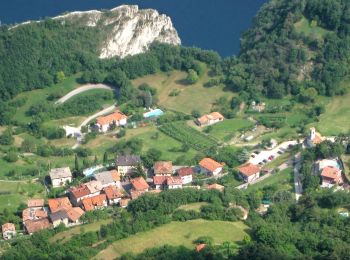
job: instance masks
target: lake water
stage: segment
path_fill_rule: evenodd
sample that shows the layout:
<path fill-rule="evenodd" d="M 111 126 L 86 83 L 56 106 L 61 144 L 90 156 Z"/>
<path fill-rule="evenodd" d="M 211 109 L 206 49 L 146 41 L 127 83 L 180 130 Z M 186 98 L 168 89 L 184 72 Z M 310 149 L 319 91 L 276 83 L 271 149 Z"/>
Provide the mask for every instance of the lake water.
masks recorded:
<path fill-rule="evenodd" d="M 182 40 L 183 45 L 200 47 L 206 49 L 210 49 L 218 51 L 222 56 L 227 56 L 239 53 L 239 44 L 240 34 L 250 26 L 253 18 L 258 10 L 268 0 L 121 0 L 20 0 L 0 0 L 0 22 L 10 24 L 18 23 L 29 20 L 35 20 L 47 17 L 55 16 L 67 11 L 80 11 L 96 9 L 109 9 L 124 4 L 136 4 L 143 8 L 153 8 L 170 16 Z"/>

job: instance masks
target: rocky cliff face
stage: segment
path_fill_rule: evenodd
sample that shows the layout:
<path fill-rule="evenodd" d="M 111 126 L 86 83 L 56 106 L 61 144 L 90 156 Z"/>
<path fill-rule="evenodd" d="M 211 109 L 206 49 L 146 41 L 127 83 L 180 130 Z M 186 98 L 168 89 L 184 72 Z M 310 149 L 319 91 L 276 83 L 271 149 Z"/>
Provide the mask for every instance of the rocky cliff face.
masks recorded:
<path fill-rule="evenodd" d="M 159 14 L 156 10 L 150 9 L 141 10 L 135 5 L 123 5 L 108 11 L 100 11 L 74 12 L 52 18 L 64 21 L 69 20 L 92 27 L 96 27 L 106 32 L 99 51 L 99 57 L 103 59 L 118 56 L 122 58 L 130 55 L 134 55 L 145 51 L 155 41 L 177 45 L 182 43 L 175 28 L 174 27 L 170 18 L 163 14 Z"/>

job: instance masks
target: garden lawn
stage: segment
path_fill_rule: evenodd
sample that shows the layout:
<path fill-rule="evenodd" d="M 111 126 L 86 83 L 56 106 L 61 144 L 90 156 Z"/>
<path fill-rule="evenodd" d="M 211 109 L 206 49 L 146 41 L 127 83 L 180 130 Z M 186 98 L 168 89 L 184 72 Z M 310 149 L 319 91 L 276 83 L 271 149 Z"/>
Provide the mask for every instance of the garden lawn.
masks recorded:
<path fill-rule="evenodd" d="M 32 197 L 39 198 L 43 198 L 45 194 L 44 193 L 44 187 L 39 183 L 22 182 L 18 182 L 0 181 L 0 213 L 6 208 L 10 211 L 15 212 L 21 203 L 26 203 L 27 199 Z"/>
<path fill-rule="evenodd" d="M 196 203 L 192 203 L 180 206 L 178 209 L 181 210 L 189 211 L 192 210 L 198 212 L 200 212 L 201 207 L 209 204 L 206 202 L 198 202 Z"/>
<path fill-rule="evenodd" d="M 259 182 L 255 184 L 251 185 L 248 186 L 247 191 L 262 189 L 265 187 L 269 186 L 276 185 L 281 189 L 292 191 L 293 191 L 294 187 L 294 179 L 293 170 L 292 168 L 288 168 L 284 170 L 274 174 Z"/>
<path fill-rule="evenodd" d="M 219 139 L 223 141 L 228 141 L 234 137 L 232 136 L 237 134 L 237 132 L 245 128 L 251 127 L 255 124 L 254 123 L 245 119 L 239 118 L 235 118 L 231 119 L 226 119 L 223 121 L 211 126 L 212 130 L 209 133 L 209 135 L 215 138 Z"/>
<path fill-rule="evenodd" d="M 147 83 L 151 86 L 156 88 L 158 92 L 158 104 L 168 109 L 190 114 L 193 110 L 197 110 L 203 113 L 209 113 L 214 102 L 219 98 L 224 96 L 228 98 L 232 97 L 235 95 L 232 91 L 225 90 L 223 85 L 207 88 L 202 85 L 210 79 L 207 73 L 207 68 L 205 74 L 200 78 L 198 82 L 193 85 L 187 85 L 182 82 L 187 76 L 187 72 L 176 71 L 165 73 L 161 72 L 134 80 L 133 83 L 136 87 L 143 83 Z M 173 90 L 179 91 L 179 95 L 170 97 L 169 95 Z"/>
<path fill-rule="evenodd" d="M 226 241 L 230 241 L 234 242 L 241 241 L 244 237 L 248 228 L 243 222 L 208 221 L 203 219 L 194 220 L 185 222 L 173 222 L 146 232 L 140 233 L 115 242 L 97 255 L 94 259 L 114 259 L 128 252 L 131 252 L 137 254 L 142 252 L 148 248 L 159 247 L 167 244 L 174 246 L 184 246 L 190 249 L 194 248 L 193 240 L 194 240 L 201 236 L 209 236 L 213 238 L 215 244 L 221 244 Z"/>
<path fill-rule="evenodd" d="M 145 152 L 151 148 L 159 149 L 162 153 L 161 160 L 170 160 L 174 161 L 177 158 L 181 156 L 186 155 L 186 159 L 190 159 L 195 156 L 196 152 L 193 148 L 186 152 L 174 151 L 180 149 L 182 145 L 180 142 L 170 137 L 159 131 L 156 127 L 151 125 L 151 126 L 137 128 L 135 129 L 126 129 L 126 136 L 118 140 L 113 134 L 103 135 L 99 135 L 95 140 L 91 140 L 88 144 L 81 146 L 91 148 L 94 154 L 103 155 L 104 151 L 113 146 L 118 142 L 124 140 L 129 140 L 133 138 L 142 140 L 143 145 L 142 152 Z"/>
<path fill-rule="evenodd" d="M 350 130 L 350 90 L 346 95 L 333 97 L 330 101 L 326 106 L 326 112 L 320 116 L 320 120 L 316 125 L 317 130 L 323 135 L 330 136 L 337 135 L 341 133 L 348 133 Z"/>
<path fill-rule="evenodd" d="M 66 79 L 62 83 L 58 84 L 42 89 L 38 89 L 30 91 L 24 92 L 15 97 L 14 100 L 22 99 L 23 98 L 27 98 L 25 104 L 17 109 L 14 119 L 15 120 L 21 123 L 29 123 L 32 119 L 31 117 L 26 115 L 26 113 L 31 106 L 38 103 L 47 101 L 47 97 L 51 94 L 60 91 L 63 95 L 69 92 L 78 86 L 77 79 L 79 78 L 79 74 Z M 54 102 L 53 100 L 49 102 Z"/>

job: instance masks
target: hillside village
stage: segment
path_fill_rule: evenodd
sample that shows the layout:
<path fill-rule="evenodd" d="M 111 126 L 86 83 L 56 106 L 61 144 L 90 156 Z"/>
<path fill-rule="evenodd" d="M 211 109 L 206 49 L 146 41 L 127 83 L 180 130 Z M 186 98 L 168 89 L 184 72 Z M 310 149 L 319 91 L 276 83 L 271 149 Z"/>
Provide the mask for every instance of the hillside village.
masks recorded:
<path fill-rule="evenodd" d="M 228 174 L 228 167 L 223 163 L 207 157 L 201 159 L 197 165 L 189 165 L 185 166 L 173 165 L 173 161 L 156 161 L 151 169 L 144 167 L 141 156 L 133 154 L 117 155 L 113 164 L 106 166 L 97 165 L 84 170 L 85 178 L 75 186 L 70 185 L 74 179 L 71 169 L 67 167 L 50 169 L 49 175 L 50 183 L 47 189 L 65 188 L 65 195 L 57 198 L 50 198 L 46 201 L 42 199 L 28 199 L 26 208 L 22 211 L 23 230 L 30 235 L 44 229 L 56 228 L 61 225 L 68 227 L 84 224 L 82 218 L 85 213 L 109 207 L 115 207 L 126 208 L 130 200 L 134 200 L 147 193 L 158 193 L 165 190 L 188 188 L 203 189 L 213 189 L 223 192 L 225 187 L 214 182 Z M 237 189 L 245 189 L 276 173 L 265 169 L 262 165 L 273 161 L 285 152 L 300 144 L 305 149 L 315 147 L 328 139 L 318 133 L 315 128 L 311 126 L 309 134 L 304 140 L 290 141 L 279 144 L 275 142 L 270 143 L 268 149 L 253 152 L 248 161 L 236 168 L 239 177 L 243 183 Z M 314 174 L 321 178 L 320 186 L 324 188 L 349 189 L 340 158 L 328 158 L 317 161 L 314 166 Z M 103 133 L 113 130 L 117 127 L 125 127 L 128 117 L 119 111 L 105 116 L 98 117 L 95 124 L 91 128 Z M 218 112 L 213 112 L 194 120 L 201 127 L 219 124 L 226 119 Z M 296 199 L 302 194 L 302 184 L 298 175 L 296 157 L 291 161 L 294 168 L 295 188 Z M 2 227 L 3 239 L 7 240 L 16 237 L 16 231 L 12 223 L 5 223 Z M 197 176 L 201 176 L 205 178 L 215 180 L 210 184 L 202 186 L 192 184 Z M 161 112 L 153 116 L 161 116 Z M 334 141 L 333 137 L 328 140 Z"/>

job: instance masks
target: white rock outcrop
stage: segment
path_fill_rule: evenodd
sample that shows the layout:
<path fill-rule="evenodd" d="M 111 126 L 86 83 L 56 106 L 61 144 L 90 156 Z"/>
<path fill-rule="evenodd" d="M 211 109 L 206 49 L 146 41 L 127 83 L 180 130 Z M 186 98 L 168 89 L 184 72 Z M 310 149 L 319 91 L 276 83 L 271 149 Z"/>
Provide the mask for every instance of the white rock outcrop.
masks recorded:
<path fill-rule="evenodd" d="M 109 18 L 104 21 L 104 25 L 113 25 L 113 29 L 112 31 L 105 41 L 101 50 L 100 58 L 110 58 L 115 56 L 124 57 L 130 55 L 134 55 L 143 52 L 155 41 L 177 45 L 181 44 L 181 41 L 176 30 L 173 25 L 171 19 L 165 15 L 161 15 L 155 10 L 151 9 L 139 10 L 138 6 L 128 6 L 124 5 L 111 10 L 111 18 Z"/>
<path fill-rule="evenodd" d="M 147 50 L 152 43 L 156 41 L 176 45 L 180 45 L 181 41 L 176 30 L 173 25 L 170 17 L 163 14 L 159 14 L 155 9 L 139 9 L 137 5 L 123 5 L 107 11 L 100 11 L 96 10 L 77 12 L 72 12 L 51 18 L 55 20 L 61 20 L 63 24 L 67 20 L 78 23 L 83 26 L 96 27 L 105 32 L 98 54 L 101 59 L 116 57 L 124 58 L 129 55 L 133 55 L 141 53 Z M 29 21 L 9 28 L 13 29 L 19 26 L 33 22 Z"/>

